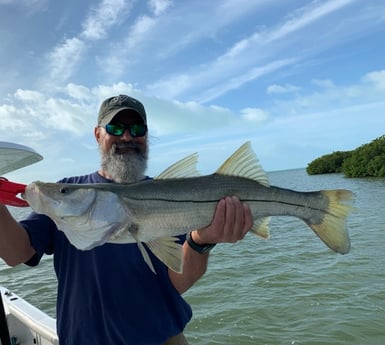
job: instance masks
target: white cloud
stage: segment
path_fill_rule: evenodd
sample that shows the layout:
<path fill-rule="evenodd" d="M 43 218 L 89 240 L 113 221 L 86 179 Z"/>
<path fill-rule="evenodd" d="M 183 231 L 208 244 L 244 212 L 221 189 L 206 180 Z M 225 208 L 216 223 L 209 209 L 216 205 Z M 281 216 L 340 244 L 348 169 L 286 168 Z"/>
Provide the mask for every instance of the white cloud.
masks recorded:
<path fill-rule="evenodd" d="M 50 98 L 43 105 L 42 113 L 41 117 L 45 119 L 45 125 L 46 127 L 61 131 L 65 131 L 77 135 L 82 135 L 89 132 L 90 128 L 89 124 L 91 116 L 80 106 L 67 100 Z"/>
<path fill-rule="evenodd" d="M 115 51 L 115 55 L 109 55 L 105 57 L 96 57 L 96 61 L 98 66 L 106 75 L 106 79 L 111 80 L 119 80 L 124 73 L 130 61 L 128 57 L 124 64 L 120 55 L 120 51 L 115 47 L 111 50 Z"/>
<path fill-rule="evenodd" d="M 69 96 L 77 100 L 82 101 L 90 99 L 91 95 L 89 88 L 86 87 L 81 85 L 77 85 L 72 83 L 69 83 L 65 88 L 65 89 Z"/>
<path fill-rule="evenodd" d="M 57 46 L 49 55 L 49 73 L 50 79 L 46 82 L 51 83 L 54 81 L 59 84 L 67 80 L 71 76 L 81 60 L 84 55 L 86 47 L 85 43 L 81 40 L 75 37 L 74 38 L 66 39 L 63 44 Z"/>
<path fill-rule="evenodd" d="M 247 121 L 248 122 L 250 122 L 258 124 L 264 123 L 268 118 L 268 116 L 267 112 L 261 109 L 255 108 L 246 108 L 241 111 L 241 117 Z"/>
<path fill-rule="evenodd" d="M 279 27 L 271 31 L 267 36 L 268 41 L 271 41 L 285 37 L 290 34 L 301 29 L 326 16 L 354 2 L 356 0 L 330 0 L 323 3 L 313 2 L 309 5 L 299 9 L 284 23 Z"/>
<path fill-rule="evenodd" d="M 364 76 L 363 80 L 367 82 L 373 83 L 375 86 L 377 88 L 381 90 L 385 90 L 385 70 L 382 70 L 378 71 L 374 71 L 369 73 Z"/>
<path fill-rule="evenodd" d="M 26 126 L 24 119 L 23 121 L 24 113 L 25 112 L 20 112 L 18 108 L 12 105 L 4 104 L 0 106 L 0 108 L 1 130 L 10 133 L 7 131 L 22 131 L 26 130 L 28 126 Z"/>
<path fill-rule="evenodd" d="M 143 15 L 137 19 L 133 25 L 129 29 L 124 38 L 116 41 L 112 46 L 107 55 L 97 58 L 98 65 L 105 73 L 111 79 L 115 80 L 121 78 L 125 71 L 127 71 L 133 64 L 136 60 L 139 53 L 142 49 L 142 47 L 147 37 L 152 31 L 156 24 L 156 19 L 147 15 Z"/>
<path fill-rule="evenodd" d="M 272 94 L 277 93 L 277 94 L 290 93 L 295 92 L 300 90 L 300 88 L 296 86 L 290 84 L 280 85 L 275 84 L 267 87 L 267 92 L 268 94 Z"/>
<path fill-rule="evenodd" d="M 83 24 L 83 32 L 79 35 L 86 40 L 98 40 L 103 39 L 107 37 L 108 29 L 115 25 L 117 22 L 121 22 L 124 18 L 124 14 L 127 9 L 128 3 L 126 0 L 103 0 L 95 10 L 91 10 L 91 12 Z"/>
<path fill-rule="evenodd" d="M 126 41 L 125 49 L 131 49 L 138 46 L 146 35 L 153 28 L 155 23 L 155 19 L 151 17 L 147 16 L 143 16 L 139 18 L 131 29 Z"/>
<path fill-rule="evenodd" d="M 151 10 L 154 14 L 156 16 L 158 16 L 162 14 L 172 5 L 172 1 L 168 0 L 150 0 L 148 4 Z"/>
<path fill-rule="evenodd" d="M 38 104 L 42 102 L 45 98 L 43 94 L 37 91 L 31 90 L 29 90 L 17 89 L 14 95 L 14 98 L 19 101 L 27 103 L 31 103 Z"/>
<path fill-rule="evenodd" d="M 126 94 L 131 95 L 132 97 L 140 99 L 139 95 L 139 91 L 135 89 L 133 85 L 129 83 L 119 82 L 108 85 L 99 85 L 92 88 L 92 93 L 93 95 L 96 99 L 98 103 L 97 104 L 101 103 L 104 99 L 113 96 L 111 95 Z"/>
<path fill-rule="evenodd" d="M 196 102 L 191 102 L 170 101 L 149 97 L 142 96 L 138 98 L 144 102 L 148 116 L 151 134 L 155 136 L 162 136 L 171 134 L 192 133 L 196 135 L 203 132 L 212 131 L 215 129 L 226 127 L 229 123 L 236 121 L 236 116 L 228 109 L 221 107 L 204 106 Z"/>
<path fill-rule="evenodd" d="M 130 6 L 127 0 L 103 0 L 96 9 L 91 9 L 90 13 L 84 23 L 82 23 L 83 31 L 76 35 L 70 38 L 66 38 L 63 43 L 58 44 L 48 55 L 49 77 L 42 83 L 48 85 L 53 83 L 58 84 L 62 84 L 68 80 L 74 74 L 89 48 L 92 41 L 99 40 L 106 38 L 109 30 L 114 26 L 123 21 L 124 17 Z"/>
<path fill-rule="evenodd" d="M 88 128 L 88 124 L 90 119 L 88 112 L 82 106 L 67 99 L 61 98 L 55 98 L 36 91 L 19 89 L 9 98 L 10 104 L 6 104 L 2 105 L 0 114 L 1 120 L 10 125 L 1 126 L 3 130 L 8 126 L 16 127 L 20 130 L 28 129 L 30 133 L 36 132 L 38 137 L 42 138 L 41 132 L 47 132 L 46 138 L 52 137 L 56 130 L 63 131 L 76 135 L 80 135 L 84 133 L 84 128 Z M 7 119 L 14 119 L 8 122 Z"/>

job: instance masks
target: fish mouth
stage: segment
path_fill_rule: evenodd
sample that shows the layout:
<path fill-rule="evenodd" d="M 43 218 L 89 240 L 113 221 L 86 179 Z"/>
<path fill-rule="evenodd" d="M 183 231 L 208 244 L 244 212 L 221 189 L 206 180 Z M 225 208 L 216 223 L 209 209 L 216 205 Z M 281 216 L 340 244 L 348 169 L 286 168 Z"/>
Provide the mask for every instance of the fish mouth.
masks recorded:
<path fill-rule="evenodd" d="M 39 190 L 35 182 L 30 183 L 32 184 L 27 185 L 27 186 L 22 194 L 22 198 L 30 204 L 33 202 L 35 203 L 35 201 L 39 201 L 39 193 L 38 195 Z"/>

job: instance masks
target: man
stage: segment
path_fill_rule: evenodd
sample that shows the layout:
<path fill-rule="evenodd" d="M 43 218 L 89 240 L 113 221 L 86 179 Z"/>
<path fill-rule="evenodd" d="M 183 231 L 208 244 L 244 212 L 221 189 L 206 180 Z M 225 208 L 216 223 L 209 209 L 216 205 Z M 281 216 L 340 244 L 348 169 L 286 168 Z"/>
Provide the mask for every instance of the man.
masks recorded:
<path fill-rule="evenodd" d="M 54 266 L 58 281 L 57 324 L 60 345 L 82 345 L 91 344 L 136 345 L 187 344 L 182 332 L 192 315 L 191 308 L 180 295 L 187 290 L 205 273 L 210 249 L 218 242 L 235 242 L 243 238 L 252 225 L 252 217 L 249 207 L 230 195 L 219 202 L 211 224 L 205 228 L 191 231 L 183 245 L 184 266 L 182 275 L 171 271 L 149 252 L 157 274 L 153 273 L 144 261 L 136 244 L 116 244 L 108 243 L 87 251 L 78 250 L 70 244 L 63 232 L 59 231 L 51 219 L 46 216 L 34 213 L 19 223 L 11 216 L 5 206 L 0 205 L 0 257 L 13 266 L 22 263 L 32 266 L 37 265 L 44 254 L 54 254 Z M 142 102 L 125 95 L 105 99 L 101 106 L 94 134 L 99 146 L 101 158 L 101 169 L 89 175 L 66 178 L 61 181 L 68 183 L 128 183 L 146 179 L 145 173 L 148 155 L 147 118 Z"/>

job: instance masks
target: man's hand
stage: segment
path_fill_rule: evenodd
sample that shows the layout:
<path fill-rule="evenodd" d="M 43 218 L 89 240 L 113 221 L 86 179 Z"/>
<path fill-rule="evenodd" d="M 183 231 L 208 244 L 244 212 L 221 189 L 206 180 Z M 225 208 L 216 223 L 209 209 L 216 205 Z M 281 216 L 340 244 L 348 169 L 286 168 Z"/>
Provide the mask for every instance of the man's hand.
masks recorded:
<path fill-rule="evenodd" d="M 194 242 L 200 245 L 216 243 L 234 243 L 242 239 L 251 228 L 253 224 L 253 220 L 251 211 L 248 205 L 243 203 L 236 197 L 226 197 L 218 202 L 211 224 L 204 228 L 192 231 L 191 236 Z M 193 250 L 186 241 L 183 246 L 184 250 L 184 260 L 183 273 L 181 274 L 169 270 L 170 279 L 175 287 L 181 294 L 188 290 L 206 271 L 208 262 L 209 254 L 200 254 Z"/>
<path fill-rule="evenodd" d="M 246 203 L 242 203 L 237 197 L 233 196 L 234 197 L 227 197 L 219 201 L 214 214 L 212 222 L 208 227 L 193 231 L 191 235 L 194 242 L 198 244 L 223 243 L 234 243 L 243 239 L 246 234 L 251 228 L 253 224 L 253 220 L 250 208 Z"/>

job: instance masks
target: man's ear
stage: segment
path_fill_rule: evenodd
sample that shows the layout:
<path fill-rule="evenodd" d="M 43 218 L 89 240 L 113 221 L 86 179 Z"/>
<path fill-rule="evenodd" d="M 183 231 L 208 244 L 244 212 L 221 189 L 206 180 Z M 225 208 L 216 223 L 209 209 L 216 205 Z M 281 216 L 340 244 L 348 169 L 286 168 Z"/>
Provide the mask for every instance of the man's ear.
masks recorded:
<path fill-rule="evenodd" d="M 100 138 L 101 134 L 100 127 L 95 127 L 94 130 L 94 135 L 97 142 L 99 143 Z"/>

